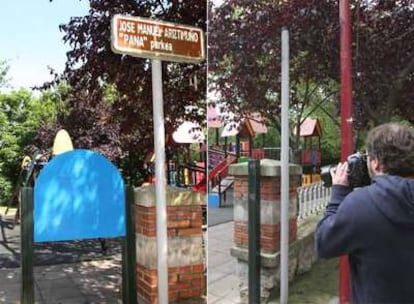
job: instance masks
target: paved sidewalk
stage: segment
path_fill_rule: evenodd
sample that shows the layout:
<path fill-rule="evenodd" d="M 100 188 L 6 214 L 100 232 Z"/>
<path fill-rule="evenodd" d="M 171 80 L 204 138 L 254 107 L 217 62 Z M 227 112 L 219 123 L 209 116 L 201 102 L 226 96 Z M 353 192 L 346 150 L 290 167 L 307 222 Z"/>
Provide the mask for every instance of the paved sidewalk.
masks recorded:
<path fill-rule="evenodd" d="M 42 243 L 34 244 L 35 253 L 34 258 L 34 276 L 35 302 L 41 304 L 74 303 L 78 304 L 89 303 L 121 303 L 121 295 L 120 291 L 122 282 L 121 251 L 120 241 L 116 239 L 106 240 L 107 249 L 104 253 L 98 240 L 90 240 L 66 242 Z M 4 235 L 0 235 L 0 303 L 20 303 L 21 284 L 20 255 L 20 225 L 10 226 L 4 230 Z"/>
<path fill-rule="evenodd" d="M 208 271 L 207 284 L 207 304 L 238 304 L 243 303 L 240 299 L 238 287 L 238 278 L 236 274 L 237 263 L 235 258 L 230 255 L 230 251 L 233 240 L 233 221 L 208 227 L 207 260 Z M 329 260 L 320 260 L 314 264 L 312 270 L 296 278 L 294 282 L 289 284 L 289 296 L 288 303 L 299 304 L 307 303 L 310 304 L 338 304 L 337 290 L 338 282 L 338 259 L 331 259 Z M 272 294 L 268 302 L 270 304 L 279 304 L 279 294 Z"/>
<path fill-rule="evenodd" d="M 34 266 L 42 266 L 62 264 L 75 263 L 86 261 L 92 261 L 96 260 L 109 259 L 121 253 L 121 238 L 105 239 L 106 252 L 103 250 L 101 242 L 97 239 L 89 240 L 56 242 L 36 243 L 33 244 L 34 250 Z M 20 265 L 20 225 L 15 225 L 14 227 L 5 229 L 5 239 L 0 235 L 0 269 L 7 268 L 18 268 Z"/>
<path fill-rule="evenodd" d="M 208 255 L 207 264 L 208 269 L 207 278 L 208 285 L 207 290 L 207 294 L 208 304 L 231 304 L 240 303 L 240 300 L 238 288 L 238 279 L 236 275 L 236 259 L 230 255 L 230 250 L 233 240 L 233 221 L 214 226 L 208 227 L 207 257 Z"/>
<path fill-rule="evenodd" d="M 35 253 L 34 258 L 34 275 L 35 303 L 44 304 L 102 304 L 106 303 L 111 304 L 122 303 L 121 296 L 122 281 L 121 250 L 119 239 L 110 239 L 106 241 L 107 250 L 103 253 L 99 240 L 91 240 L 64 242 L 40 243 L 34 244 Z M 1 236 L 0 243 L 0 303 L 13 304 L 20 303 L 21 293 L 20 244 L 20 226 L 18 225 L 6 230 L 6 242 Z M 198 304 L 205 303 L 205 296 L 180 301 L 181 304 Z"/>
<path fill-rule="evenodd" d="M 223 208 L 215 207 L 209 207 L 208 210 L 208 227 L 210 227 L 221 224 L 233 221 L 233 215 L 234 211 L 233 210 L 233 206 L 230 206 L 226 207 L 221 207 Z"/>
<path fill-rule="evenodd" d="M 120 255 L 109 260 L 105 260 L 46 266 L 38 266 L 34 268 L 35 276 L 35 303 L 45 304 L 48 303 L 72 304 L 95 303 L 122 303 L 120 291 L 121 285 L 121 259 Z M 20 268 L 14 268 L 10 269 L 0 269 L 0 303 L 20 303 L 21 279 Z"/>
<path fill-rule="evenodd" d="M 99 243 L 95 241 L 89 244 L 72 243 L 68 244 L 55 244 L 52 248 L 48 246 L 38 246 L 38 263 L 35 267 L 35 289 L 36 303 L 45 304 L 71 303 L 75 304 L 98 303 L 121 303 L 121 255 L 114 250 L 118 242 L 109 243 L 108 257 L 103 255 Z M 230 255 L 230 249 L 233 243 L 233 221 L 228 221 L 208 227 L 207 234 L 207 285 L 207 304 L 241 304 L 238 287 L 238 279 L 236 275 L 237 260 Z M 319 261 L 311 272 L 303 275 L 289 287 L 289 303 L 312 303 L 319 304 L 328 303 L 332 304 L 337 303 L 337 289 L 337 261 Z M 6 247 L 0 241 L 0 259 L 6 261 L 2 265 L 0 261 L 0 303 L 20 303 L 21 280 L 20 271 L 18 267 L 19 254 L 18 249 L 18 234 L 13 234 L 8 231 L 8 242 Z M 92 260 L 75 262 L 72 260 L 85 257 Z M 278 303 L 278 295 L 268 302 L 273 304 Z M 203 298 L 187 303 L 204 303 Z M 60 257 L 57 264 L 52 266 L 53 258 Z M 73 259 L 69 259 L 64 253 L 69 252 Z M 85 254 L 86 251 L 94 253 Z M 60 263 L 67 260 L 71 262 Z"/>

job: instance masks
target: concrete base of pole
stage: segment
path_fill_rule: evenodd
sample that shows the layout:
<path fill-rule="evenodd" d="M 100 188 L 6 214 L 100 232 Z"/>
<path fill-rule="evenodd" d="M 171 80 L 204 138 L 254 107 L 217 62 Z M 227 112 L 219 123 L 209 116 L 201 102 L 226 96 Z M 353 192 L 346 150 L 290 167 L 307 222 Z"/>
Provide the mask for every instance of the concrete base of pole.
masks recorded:
<path fill-rule="evenodd" d="M 289 247 L 289 282 L 293 281 L 296 276 L 304 273 L 310 270 L 313 264 L 316 262 L 317 258 L 314 248 L 314 233 L 316 225 L 320 218 L 320 214 L 301 222 L 298 226 L 298 236 L 297 240 L 291 243 Z M 261 303 L 265 303 L 276 294 L 280 293 L 280 252 L 272 253 L 265 253 L 261 252 L 261 293 Z M 231 255 L 237 259 L 237 266 L 236 271 L 239 281 L 239 290 L 241 303 L 247 303 L 248 295 L 248 249 L 234 246 L 231 249 Z"/>

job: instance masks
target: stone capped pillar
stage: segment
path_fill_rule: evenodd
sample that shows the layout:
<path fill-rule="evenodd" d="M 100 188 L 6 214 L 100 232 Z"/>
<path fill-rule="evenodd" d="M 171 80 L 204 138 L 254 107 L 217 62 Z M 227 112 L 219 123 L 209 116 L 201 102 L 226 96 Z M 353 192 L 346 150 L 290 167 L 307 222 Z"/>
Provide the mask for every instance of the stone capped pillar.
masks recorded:
<path fill-rule="evenodd" d="M 166 193 L 167 212 L 168 254 L 167 261 L 168 267 L 169 302 L 200 296 L 205 292 L 204 257 L 202 235 L 202 210 L 201 205 L 205 203 L 205 194 L 188 190 L 168 187 Z M 157 303 L 157 258 L 155 185 L 149 185 L 135 189 L 136 215 L 136 249 L 137 263 L 136 267 L 137 291 L 141 301 L 148 303 Z"/>
<path fill-rule="evenodd" d="M 280 269 L 279 271 L 280 258 L 279 254 L 280 246 L 280 218 L 281 202 L 280 198 L 281 170 L 281 165 L 280 161 L 265 159 L 260 160 L 260 174 L 261 178 L 260 193 L 260 214 L 261 218 L 260 231 L 261 263 L 261 296 L 264 301 L 269 297 L 271 289 L 279 286 Z M 248 162 L 231 165 L 229 169 L 229 174 L 235 177 L 234 184 L 234 243 L 230 253 L 237 258 L 237 272 L 240 282 L 240 294 L 242 301 L 247 302 L 248 296 Z M 300 185 L 300 181 L 302 172 L 302 167 L 294 164 L 289 164 L 289 171 L 290 176 L 289 183 L 289 243 L 295 241 L 297 237 L 297 189 Z"/>

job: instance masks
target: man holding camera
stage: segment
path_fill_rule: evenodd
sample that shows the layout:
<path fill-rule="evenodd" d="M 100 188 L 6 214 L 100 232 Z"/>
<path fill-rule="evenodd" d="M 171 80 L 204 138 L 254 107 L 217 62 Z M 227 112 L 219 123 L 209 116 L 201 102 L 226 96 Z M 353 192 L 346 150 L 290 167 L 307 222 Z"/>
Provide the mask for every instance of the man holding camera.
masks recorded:
<path fill-rule="evenodd" d="M 332 176 L 332 192 L 330 202 L 326 208 L 324 217 L 318 224 L 315 236 L 316 248 L 319 256 L 325 258 L 349 255 L 353 303 L 414 303 L 414 149 L 414 128 L 394 123 L 388 123 L 376 127 L 368 133 L 366 144 L 367 150 L 367 165 L 372 181 L 371 185 L 353 190 L 349 185 L 347 170 L 349 166 L 347 162 L 338 165 Z"/>

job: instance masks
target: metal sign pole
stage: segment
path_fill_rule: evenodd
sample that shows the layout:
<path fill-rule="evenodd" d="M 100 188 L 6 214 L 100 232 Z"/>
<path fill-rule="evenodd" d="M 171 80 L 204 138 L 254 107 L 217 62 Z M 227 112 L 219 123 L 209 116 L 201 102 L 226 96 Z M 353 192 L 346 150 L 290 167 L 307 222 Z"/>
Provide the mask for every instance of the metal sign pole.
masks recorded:
<path fill-rule="evenodd" d="M 154 146 L 155 154 L 155 172 L 156 180 L 155 184 L 156 194 L 156 216 L 157 238 L 157 259 L 158 289 L 158 303 L 168 303 L 168 276 L 167 253 L 167 218 L 165 172 L 165 133 L 164 120 L 162 82 L 162 67 L 161 60 L 153 59 L 152 62 L 152 83 L 153 105 Z"/>
<path fill-rule="evenodd" d="M 248 290 L 249 304 L 260 304 L 260 290 L 261 286 L 260 273 L 260 261 L 261 257 L 260 242 L 260 205 L 261 207 L 260 198 L 260 160 L 250 160 L 248 163 L 248 267 Z"/>
<path fill-rule="evenodd" d="M 282 44 L 282 54 L 281 65 L 282 69 L 281 74 L 281 124 L 281 216 L 281 240 L 280 247 L 281 269 L 280 300 L 280 304 L 286 304 L 288 301 L 288 276 L 289 254 L 288 250 L 289 242 L 289 116 L 289 36 L 288 29 L 284 27 L 282 30 L 281 38 Z"/>
<path fill-rule="evenodd" d="M 161 60 L 167 61 L 199 63 L 205 59 L 204 33 L 201 28 L 146 18 L 118 15 L 114 15 L 111 22 L 111 47 L 114 53 L 127 54 L 132 56 L 151 59 L 152 63 L 153 122 L 154 128 L 154 137 L 156 189 L 156 218 L 157 240 L 157 263 L 158 285 L 158 304 L 168 303 L 168 275 L 167 252 L 168 254 L 166 191 L 165 160 L 165 134 L 163 104 Z M 150 27 L 154 31 L 146 31 Z M 177 31 L 183 35 L 176 35 Z"/>
<path fill-rule="evenodd" d="M 33 214 L 34 200 L 33 188 L 24 187 L 22 188 L 21 221 L 21 275 L 22 279 L 21 292 L 21 304 L 32 304 L 35 300 L 34 279 L 34 275 L 33 271 L 34 267 L 34 251 L 33 246 L 34 224 Z"/>
<path fill-rule="evenodd" d="M 122 241 L 122 291 L 123 303 L 137 303 L 136 282 L 135 271 L 136 273 L 136 254 L 135 231 L 135 211 L 134 190 L 129 184 L 126 188 L 125 213 L 126 231 L 126 235 Z"/>

